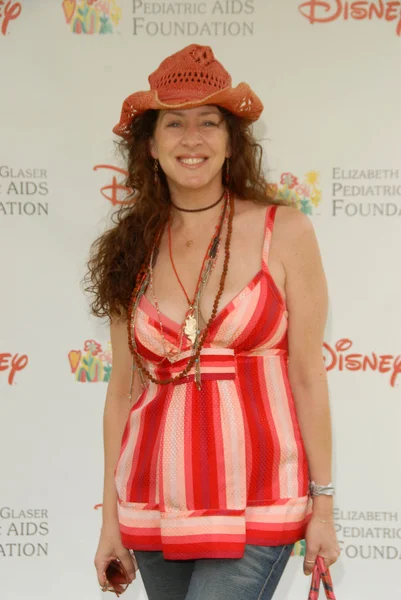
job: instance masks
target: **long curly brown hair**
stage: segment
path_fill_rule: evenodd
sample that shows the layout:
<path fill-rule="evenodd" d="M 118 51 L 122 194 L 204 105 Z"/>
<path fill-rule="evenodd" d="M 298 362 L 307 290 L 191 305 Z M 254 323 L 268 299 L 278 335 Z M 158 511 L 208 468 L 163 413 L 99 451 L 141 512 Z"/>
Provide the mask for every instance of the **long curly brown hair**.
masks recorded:
<path fill-rule="evenodd" d="M 168 218 L 170 200 L 168 186 L 163 171 L 159 169 L 158 184 L 154 183 L 154 160 L 149 153 L 149 141 L 154 132 L 159 110 L 148 110 L 133 120 L 129 136 L 125 139 L 116 143 L 123 155 L 127 166 L 128 175 L 124 184 L 135 191 L 112 216 L 113 227 L 105 232 L 92 243 L 87 266 L 88 270 L 82 281 L 84 291 L 92 295 L 90 306 L 91 313 L 97 317 L 126 318 L 130 299 L 135 285 L 136 276 L 146 257 L 160 227 Z M 238 199 L 265 205 L 279 202 L 275 198 L 273 186 L 269 185 L 263 173 L 262 164 L 262 147 L 255 139 L 251 129 L 251 123 L 245 119 L 237 117 L 222 107 L 218 107 L 225 119 L 231 144 L 230 171 L 230 191 Z"/>

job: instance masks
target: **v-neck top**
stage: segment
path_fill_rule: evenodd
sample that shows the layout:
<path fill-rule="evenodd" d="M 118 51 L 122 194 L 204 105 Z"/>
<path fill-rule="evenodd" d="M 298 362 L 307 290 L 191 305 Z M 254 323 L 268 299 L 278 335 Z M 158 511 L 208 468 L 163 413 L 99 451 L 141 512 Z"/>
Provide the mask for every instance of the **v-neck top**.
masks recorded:
<path fill-rule="evenodd" d="M 268 269 L 269 252 L 277 206 L 269 205 L 266 209 L 261 269 L 237 295 L 218 312 L 210 327 L 200 356 L 201 390 L 196 387 L 193 367 L 185 378 L 168 385 L 148 383 L 131 409 L 126 423 L 115 473 L 120 529 L 123 546 L 135 550 L 159 550 L 167 559 L 222 558 L 241 558 L 246 544 L 273 546 L 292 543 L 303 538 L 312 510 L 312 499 L 309 493 L 308 464 L 288 375 L 288 313 L 285 301 Z M 170 378 L 184 369 L 192 351 L 185 346 L 177 362 L 162 361 L 165 351 L 179 347 L 181 325 L 157 311 L 146 297 L 142 295 L 135 321 L 135 338 L 138 350 L 155 379 Z"/>

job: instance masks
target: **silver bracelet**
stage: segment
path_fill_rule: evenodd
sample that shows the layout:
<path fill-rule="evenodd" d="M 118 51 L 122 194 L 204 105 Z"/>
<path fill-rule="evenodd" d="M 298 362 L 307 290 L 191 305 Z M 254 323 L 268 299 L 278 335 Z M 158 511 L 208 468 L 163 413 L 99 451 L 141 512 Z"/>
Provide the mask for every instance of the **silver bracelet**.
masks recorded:
<path fill-rule="evenodd" d="M 335 493 L 335 487 L 334 487 L 332 482 L 325 486 L 319 485 L 318 485 L 313 481 L 311 481 L 309 486 L 310 494 L 313 496 L 324 495 L 333 496 Z"/>

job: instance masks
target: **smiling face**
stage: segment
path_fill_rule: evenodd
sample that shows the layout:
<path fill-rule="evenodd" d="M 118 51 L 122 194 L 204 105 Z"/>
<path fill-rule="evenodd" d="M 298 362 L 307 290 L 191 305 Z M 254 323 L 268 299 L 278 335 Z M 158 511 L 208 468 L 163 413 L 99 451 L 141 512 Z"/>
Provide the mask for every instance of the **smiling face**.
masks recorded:
<path fill-rule="evenodd" d="M 166 176 L 170 191 L 175 188 L 182 188 L 197 189 L 216 182 L 221 183 L 221 171 L 225 158 L 230 156 L 229 134 L 225 120 L 217 107 L 213 106 L 203 106 L 190 109 L 177 111 L 163 110 L 159 112 L 153 137 L 151 140 L 150 149 L 152 157 L 159 160 L 160 165 Z"/>

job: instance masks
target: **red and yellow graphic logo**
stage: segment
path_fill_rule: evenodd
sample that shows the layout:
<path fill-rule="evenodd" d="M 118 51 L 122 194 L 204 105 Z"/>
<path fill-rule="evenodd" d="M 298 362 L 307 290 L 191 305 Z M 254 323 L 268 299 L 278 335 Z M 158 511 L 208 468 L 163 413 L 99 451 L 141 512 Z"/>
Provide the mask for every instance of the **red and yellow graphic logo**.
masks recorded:
<path fill-rule="evenodd" d="M 376 19 L 383 20 L 390 22 L 396 21 L 397 25 L 396 32 L 399 37 L 401 34 L 401 26 L 400 1 L 386 1 L 380 0 L 378 4 L 376 1 L 359 1 L 351 2 L 339 0 L 322 1 L 320 0 L 312 0 L 301 4 L 298 7 L 300 12 L 311 24 L 318 23 L 327 23 L 343 19 L 344 21 L 355 20 L 359 21 Z"/>
<path fill-rule="evenodd" d="M 8 29 L 9 23 L 13 20 L 17 19 L 21 13 L 22 8 L 20 3 L 10 0 L 7 2 L 4 0 L 0 0 L 0 17 L 1 31 L 2 35 L 6 35 Z"/>
<path fill-rule="evenodd" d="M 100 188 L 101 194 L 114 206 L 124 204 L 126 201 L 127 196 L 132 195 L 132 190 L 120 183 L 118 183 L 116 175 L 114 174 L 112 178 L 112 182 Z M 121 168 L 111 165 L 103 164 L 93 166 L 94 172 L 103 169 L 110 170 L 118 174 L 124 175 L 125 177 L 129 174 L 127 171 Z"/>
<path fill-rule="evenodd" d="M 355 353 L 356 352 L 348 353 L 354 343 L 349 339 L 340 339 L 333 348 L 328 344 L 324 342 L 324 357 L 327 371 L 335 370 L 342 371 L 346 370 L 351 371 L 376 371 L 382 374 L 386 374 L 390 378 L 389 382 L 392 387 L 395 387 L 397 378 L 401 373 L 401 355 L 397 356 L 390 354 L 377 354 L 373 352 L 369 354 Z"/>
<path fill-rule="evenodd" d="M 63 0 L 62 5 L 66 21 L 73 33 L 82 34 L 92 34 L 96 33 L 103 34 L 109 34 L 114 32 L 122 17 L 122 11 L 115 0 Z"/>
<path fill-rule="evenodd" d="M 0 372 L 7 372 L 8 376 L 8 385 L 13 385 L 16 373 L 25 369 L 28 363 L 28 357 L 25 353 L 21 355 L 17 354 L 12 355 L 11 353 L 0 353 Z"/>
<path fill-rule="evenodd" d="M 101 344 L 94 340 L 86 340 L 84 344 L 84 350 L 71 350 L 68 355 L 71 371 L 75 375 L 75 379 L 80 382 L 109 382 L 112 366 L 112 355 L 111 344 L 109 341 L 105 350 Z"/>
<path fill-rule="evenodd" d="M 322 193 L 319 187 L 319 174 L 315 171 L 306 172 L 303 182 L 300 182 L 298 178 L 293 174 L 288 172 L 282 174 L 280 180 L 280 184 L 269 184 L 268 188 L 275 195 L 277 199 L 284 200 L 294 207 L 309 215 L 313 215 L 313 208 L 317 208 L 322 199 Z"/>

